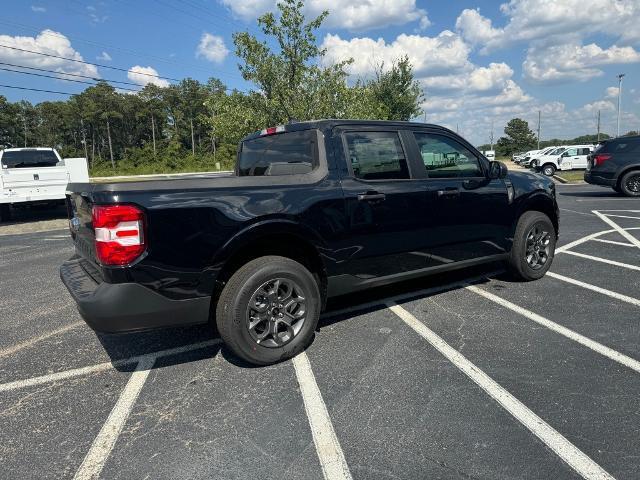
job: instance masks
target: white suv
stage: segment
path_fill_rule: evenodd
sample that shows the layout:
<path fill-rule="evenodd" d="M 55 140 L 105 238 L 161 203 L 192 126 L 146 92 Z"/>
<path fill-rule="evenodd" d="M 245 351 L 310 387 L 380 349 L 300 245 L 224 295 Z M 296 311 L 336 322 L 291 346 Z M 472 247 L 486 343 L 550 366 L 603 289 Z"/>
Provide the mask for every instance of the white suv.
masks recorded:
<path fill-rule="evenodd" d="M 550 176 L 554 175 L 557 170 L 587 169 L 587 157 L 594 149 L 593 145 L 572 145 L 570 146 L 562 146 L 535 160 L 535 165 L 531 165 L 537 170 L 541 170 L 545 175 Z"/>

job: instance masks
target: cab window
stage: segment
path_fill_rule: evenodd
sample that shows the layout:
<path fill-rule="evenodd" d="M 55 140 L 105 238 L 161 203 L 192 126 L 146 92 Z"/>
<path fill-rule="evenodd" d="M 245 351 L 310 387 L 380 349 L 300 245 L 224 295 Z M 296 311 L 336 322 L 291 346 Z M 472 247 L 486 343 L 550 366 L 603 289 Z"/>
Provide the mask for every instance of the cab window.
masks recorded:
<path fill-rule="evenodd" d="M 344 134 L 353 175 L 357 178 L 365 180 L 406 179 L 410 177 L 405 154 L 399 136 L 397 132 L 349 132 Z"/>
<path fill-rule="evenodd" d="M 483 176 L 483 172 L 480 166 L 478 157 L 459 142 L 449 137 L 441 135 L 428 133 L 415 132 L 414 134 L 425 170 L 430 178 L 442 178 L 479 177 Z"/>

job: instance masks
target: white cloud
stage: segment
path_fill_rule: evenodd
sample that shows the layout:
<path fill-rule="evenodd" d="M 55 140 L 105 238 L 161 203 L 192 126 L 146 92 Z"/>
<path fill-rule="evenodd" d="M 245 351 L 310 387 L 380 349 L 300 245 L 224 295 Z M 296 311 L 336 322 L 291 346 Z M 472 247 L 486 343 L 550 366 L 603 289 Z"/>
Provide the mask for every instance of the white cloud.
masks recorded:
<path fill-rule="evenodd" d="M 617 87 L 607 87 L 605 91 L 605 98 L 617 98 L 619 90 L 619 88 Z"/>
<path fill-rule="evenodd" d="M 529 79 L 536 82 L 549 82 L 570 80 L 583 82 L 604 73 L 598 67 L 613 64 L 624 64 L 640 62 L 640 53 L 630 46 L 620 47 L 614 45 L 606 50 L 593 43 L 584 46 L 576 42 L 568 42 L 550 46 L 533 44 L 527 51 L 527 56 L 523 63 L 523 74 Z"/>
<path fill-rule="evenodd" d="M 459 36 L 452 32 L 445 30 L 435 37 L 401 34 L 393 42 L 387 43 L 382 37 L 376 40 L 366 37 L 344 40 L 338 35 L 329 34 L 325 36 L 321 47 L 327 51 L 322 63 L 329 64 L 335 64 L 350 58 L 354 58 L 354 62 L 349 68 L 349 73 L 358 76 L 367 76 L 372 74 L 379 63 L 384 62 L 387 66 L 400 57 L 407 54 L 417 76 L 443 74 L 462 69 L 469 66 L 468 56 L 470 49 Z"/>
<path fill-rule="evenodd" d="M 229 53 L 229 51 L 222 37 L 210 34 L 211 33 L 204 33 L 201 38 L 196 50 L 196 57 L 203 57 L 210 61 L 217 63 L 222 63 Z"/>
<path fill-rule="evenodd" d="M 401 25 L 416 21 L 420 22 L 418 28 L 425 29 L 431 24 L 426 11 L 416 6 L 416 0 L 344 0 L 338 3 L 333 0 L 307 0 L 305 7 L 305 14 L 309 17 L 315 17 L 327 9 L 330 13 L 325 22 L 325 26 L 330 27 L 347 29 L 353 31 L 363 31 L 391 25 Z M 221 0 L 222 4 L 228 7 L 234 15 L 247 21 L 252 20 L 269 11 L 275 11 L 277 0 Z"/>
<path fill-rule="evenodd" d="M 0 44 L 25 50 L 59 56 L 77 60 L 84 60 L 81 54 L 73 48 L 68 38 L 60 33 L 47 29 L 35 37 L 0 35 Z M 96 78 L 100 75 L 95 66 L 80 63 L 18 50 L 6 48 L 0 48 L 0 61 L 34 67 L 50 69 L 62 73 L 73 73 L 86 75 Z"/>
<path fill-rule="evenodd" d="M 103 51 L 100 55 L 96 57 L 97 60 L 104 61 L 111 61 L 112 59 L 112 58 L 107 52 Z"/>
<path fill-rule="evenodd" d="M 157 78 L 158 72 L 153 68 L 149 66 L 148 67 L 144 67 L 137 65 L 130 68 L 127 74 L 128 79 L 142 86 L 146 85 L 150 83 L 154 84 L 160 87 L 165 87 L 169 86 L 169 82 L 163 79 Z"/>
<path fill-rule="evenodd" d="M 474 10 L 464 10 L 458 18 L 456 25 L 463 38 L 482 47 L 484 52 L 492 49 L 507 47 L 518 41 L 527 41 L 571 34 L 581 38 L 594 33 L 601 33 L 628 41 L 640 40 L 640 23 L 636 21 L 640 14 L 640 2 L 633 0 L 512 0 L 501 5 L 500 9 L 509 19 L 504 28 L 494 28 L 490 20 Z"/>
<path fill-rule="evenodd" d="M 491 19 L 483 17 L 480 13 L 479 9 L 466 9 L 461 12 L 456 21 L 456 29 L 460 32 L 464 39 L 472 44 L 479 44 L 483 45 L 498 37 L 501 33 L 500 30 L 493 28 Z"/>
<path fill-rule="evenodd" d="M 38 13 L 43 13 L 47 11 L 47 9 L 46 8 L 42 6 L 38 6 L 32 5 L 31 8 L 32 11 Z"/>

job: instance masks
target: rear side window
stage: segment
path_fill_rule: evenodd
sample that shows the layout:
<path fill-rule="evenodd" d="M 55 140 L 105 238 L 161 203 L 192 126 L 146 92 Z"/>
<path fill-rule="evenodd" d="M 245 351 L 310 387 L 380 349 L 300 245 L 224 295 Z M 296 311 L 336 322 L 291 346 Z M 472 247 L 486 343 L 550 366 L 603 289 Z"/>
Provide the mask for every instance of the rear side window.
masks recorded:
<path fill-rule="evenodd" d="M 588 148 L 581 148 L 579 149 L 578 150 L 578 155 L 589 155 L 591 152 L 592 151 Z"/>
<path fill-rule="evenodd" d="M 315 130 L 303 130 L 305 131 L 292 132 L 256 138 L 242 142 L 238 156 L 238 176 L 271 176 L 305 174 L 312 172 L 318 165 L 318 153 L 317 136 Z"/>
<path fill-rule="evenodd" d="M 399 136 L 397 132 L 349 132 L 344 135 L 346 140 L 348 152 L 354 176 L 361 179 L 368 180 L 399 179 L 409 179 L 409 173 L 406 159 Z"/>
<path fill-rule="evenodd" d="M 426 133 L 416 133 L 414 135 L 419 148 L 423 163 L 429 177 L 436 178 L 482 177 L 483 173 L 476 155 L 454 139 L 441 135 Z"/>
<path fill-rule="evenodd" d="M 640 152 L 640 138 L 627 138 L 623 137 L 611 141 L 605 142 L 598 150 L 599 153 L 625 153 Z"/>
<path fill-rule="evenodd" d="M 59 160 L 52 150 L 21 150 L 19 151 L 5 151 L 2 155 L 2 164 L 8 168 L 22 168 L 45 167 L 55 166 Z"/>

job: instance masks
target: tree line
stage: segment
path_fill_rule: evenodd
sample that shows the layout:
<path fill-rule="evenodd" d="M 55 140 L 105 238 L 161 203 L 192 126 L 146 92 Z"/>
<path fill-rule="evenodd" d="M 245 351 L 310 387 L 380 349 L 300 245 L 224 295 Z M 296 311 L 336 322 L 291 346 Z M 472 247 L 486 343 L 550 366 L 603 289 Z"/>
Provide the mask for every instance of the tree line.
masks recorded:
<path fill-rule="evenodd" d="M 303 15 L 304 0 L 284 0 L 278 5 L 279 15 L 268 13 L 257 19 L 264 36 L 264 40 L 243 31 L 232 35 L 236 54 L 240 60 L 238 67 L 243 78 L 255 87 L 247 91 L 230 89 L 219 79 L 211 78 L 205 83 L 189 78 L 165 87 L 149 83 L 137 93 L 122 93 L 103 80 L 64 101 L 47 101 L 34 105 L 24 100 L 13 103 L 0 95 L 0 147 L 45 146 L 56 147 L 64 157 L 82 156 L 88 159 L 92 175 L 189 171 L 232 168 L 238 141 L 248 133 L 277 124 L 323 118 L 340 118 L 409 120 L 419 114 L 422 93 L 407 57 L 398 58 L 389 66 L 378 64 L 373 77 L 349 83 L 347 69 L 352 60 L 325 67 L 322 60 L 325 53 L 318 45 L 315 33 L 327 16 L 327 11 L 309 22 Z"/>

